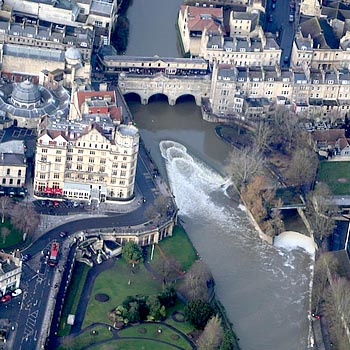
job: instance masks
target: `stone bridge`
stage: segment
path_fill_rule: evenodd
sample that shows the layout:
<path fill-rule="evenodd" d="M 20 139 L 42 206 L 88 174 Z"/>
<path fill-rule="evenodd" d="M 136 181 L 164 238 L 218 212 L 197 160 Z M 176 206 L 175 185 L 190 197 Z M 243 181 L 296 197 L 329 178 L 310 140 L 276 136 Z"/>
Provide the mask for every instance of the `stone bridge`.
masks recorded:
<path fill-rule="evenodd" d="M 126 95 L 132 93 L 137 94 L 140 98 L 142 104 L 147 104 L 149 100 L 153 95 L 162 94 L 166 96 L 170 105 L 175 105 L 179 98 L 186 95 L 190 95 L 194 97 L 196 105 L 200 106 L 202 97 L 206 97 L 209 96 L 211 83 L 209 76 L 181 76 L 181 77 L 169 75 L 162 73 L 157 73 L 154 75 L 138 75 L 127 73 L 120 73 L 118 80 L 118 85 L 123 95 Z"/>
<path fill-rule="evenodd" d="M 211 74 L 209 65 L 207 61 L 203 59 L 175 58 L 145 57 L 120 56 L 111 54 L 111 52 L 102 50 L 97 57 L 98 68 L 106 79 L 118 79 L 118 85 L 123 95 L 133 93 L 139 96 L 142 104 L 147 104 L 151 96 L 161 94 L 166 96 L 170 105 L 174 105 L 179 98 L 186 95 L 190 95 L 194 97 L 196 104 L 200 107 L 202 97 L 209 97 L 211 85 Z"/>

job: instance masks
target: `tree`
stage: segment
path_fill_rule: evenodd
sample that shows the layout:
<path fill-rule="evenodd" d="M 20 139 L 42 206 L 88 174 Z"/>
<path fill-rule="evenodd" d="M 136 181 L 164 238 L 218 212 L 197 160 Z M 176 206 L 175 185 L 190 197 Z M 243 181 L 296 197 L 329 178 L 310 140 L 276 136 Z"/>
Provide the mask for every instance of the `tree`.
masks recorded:
<path fill-rule="evenodd" d="M 133 241 L 129 241 L 123 246 L 122 251 L 122 256 L 130 263 L 134 266 L 134 265 L 139 263 L 142 259 L 142 251 L 140 247 Z"/>
<path fill-rule="evenodd" d="M 116 27 L 112 35 L 112 42 L 116 49 L 119 54 L 121 54 L 125 52 L 128 44 L 129 30 L 129 21 L 127 17 L 123 15 L 119 15 L 117 20 Z"/>
<path fill-rule="evenodd" d="M 330 281 L 330 286 L 327 291 L 325 297 L 324 310 L 328 323 L 330 333 L 334 340 L 335 349 L 340 350 L 346 350 L 350 348 L 349 326 L 350 322 L 350 282 L 344 278 L 336 278 Z"/>
<path fill-rule="evenodd" d="M 264 151 L 262 152 L 268 151 L 271 149 L 270 145 L 272 133 L 271 128 L 266 122 L 260 121 L 257 125 L 255 132 L 254 139 L 255 147 L 258 149 Z"/>
<path fill-rule="evenodd" d="M 131 301 L 128 306 L 127 317 L 129 321 L 133 323 L 141 321 L 140 320 L 139 303 L 136 301 Z"/>
<path fill-rule="evenodd" d="M 166 316 L 166 312 L 165 307 L 161 305 L 159 298 L 155 295 L 150 295 L 152 296 L 149 296 L 146 303 L 149 309 L 149 312 L 148 319 L 153 320 L 162 320 Z"/>
<path fill-rule="evenodd" d="M 313 280 L 312 295 L 312 313 L 318 314 L 320 310 L 320 305 L 323 300 L 326 289 L 329 284 L 329 276 L 334 274 L 338 267 L 338 260 L 330 253 L 324 253 L 319 256 L 315 263 L 314 270 Z"/>
<path fill-rule="evenodd" d="M 337 208 L 329 203 L 329 196 L 331 195 L 331 191 L 327 185 L 323 183 L 319 183 L 315 188 L 315 190 L 309 193 L 306 203 L 306 214 L 309 222 L 313 231 L 315 239 L 320 245 L 325 238 L 332 234 L 335 224 L 335 217 L 337 212 Z"/>
<path fill-rule="evenodd" d="M 254 177 L 262 172 L 263 166 L 265 161 L 263 156 L 258 148 L 254 147 L 246 147 L 241 150 L 236 149 L 231 152 L 229 156 L 228 163 L 226 169 L 231 179 L 239 191 L 245 185 L 251 181 Z"/>
<path fill-rule="evenodd" d="M 315 152 L 309 148 L 301 147 L 303 148 L 297 148 L 293 153 L 291 161 L 289 168 L 289 178 L 292 183 L 297 186 L 300 186 L 304 184 L 311 184 L 315 178 L 318 165 L 318 161 L 317 156 Z"/>
<path fill-rule="evenodd" d="M 234 346 L 237 340 L 234 337 L 231 330 L 225 330 L 224 333 L 222 342 L 220 346 L 220 350 L 233 350 L 235 349 Z"/>
<path fill-rule="evenodd" d="M 6 226 L 2 226 L 1 229 L 1 235 L 3 240 L 3 244 L 5 243 L 6 239 L 10 233 L 11 232 Z"/>
<path fill-rule="evenodd" d="M 223 336 L 223 332 L 221 324 L 221 320 L 218 315 L 214 315 L 208 322 L 198 340 L 198 350 L 217 350 L 222 341 Z"/>
<path fill-rule="evenodd" d="M 197 328 L 199 329 L 203 329 L 207 323 L 208 321 L 214 313 L 214 310 L 212 306 L 208 303 L 201 300 L 195 300 L 193 301 L 189 301 L 185 307 L 185 311 L 186 319 Z"/>
<path fill-rule="evenodd" d="M 0 204 L 1 218 L 1 222 L 4 223 L 5 219 L 6 210 L 7 211 L 8 211 L 12 208 L 13 204 L 13 200 L 8 196 L 4 196 L 0 197 Z"/>
<path fill-rule="evenodd" d="M 25 239 L 27 234 L 31 235 L 34 233 L 40 222 L 40 218 L 39 214 L 35 211 L 33 203 L 26 203 L 24 206 L 22 202 L 15 205 L 13 210 L 11 214 L 11 222 L 14 227 L 23 233 L 23 239 Z"/>
<path fill-rule="evenodd" d="M 194 262 L 194 263 L 186 274 L 185 274 L 183 286 L 183 291 L 189 300 L 199 300 L 208 301 L 208 282 L 212 280 L 212 276 L 206 264 L 202 260 L 198 260 Z"/>
<path fill-rule="evenodd" d="M 170 279 L 173 279 L 170 277 L 176 277 L 177 275 L 176 271 L 178 271 L 180 267 L 180 264 L 173 255 L 170 255 L 165 258 L 161 256 L 153 262 L 152 266 L 155 271 L 161 278 L 164 286 L 168 283 Z"/>
<path fill-rule="evenodd" d="M 176 303 L 177 297 L 176 290 L 173 283 L 164 286 L 163 291 L 159 296 L 159 299 L 162 305 L 163 305 L 166 307 L 171 307 L 175 305 Z"/>

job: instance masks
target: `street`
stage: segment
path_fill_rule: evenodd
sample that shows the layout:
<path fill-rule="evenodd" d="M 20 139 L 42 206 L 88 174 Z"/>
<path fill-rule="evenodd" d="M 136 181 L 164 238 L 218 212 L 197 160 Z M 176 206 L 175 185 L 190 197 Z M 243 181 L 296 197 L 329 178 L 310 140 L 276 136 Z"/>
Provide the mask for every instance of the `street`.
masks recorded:
<path fill-rule="evenodd" d="M 278 42 L 282 51 L 280 63 L 281 67 L 285 67 L 289 66 L 291 51 L 296 27 L 297 19 L 299 15 L 298 12 L 298 6 L 296 9 L 294 22 L 289 22 L 290 8 L 290 1 L 275 1 L 276 6 L 275 9 L 272 9 L 273 0 L 267 0 L 266 13 L 265 30 L 274 34 L 278 33 Z M 271 15 L 272 21 L 268 22 Z M 288 60 L 285 59 L 288 57 Z"/>

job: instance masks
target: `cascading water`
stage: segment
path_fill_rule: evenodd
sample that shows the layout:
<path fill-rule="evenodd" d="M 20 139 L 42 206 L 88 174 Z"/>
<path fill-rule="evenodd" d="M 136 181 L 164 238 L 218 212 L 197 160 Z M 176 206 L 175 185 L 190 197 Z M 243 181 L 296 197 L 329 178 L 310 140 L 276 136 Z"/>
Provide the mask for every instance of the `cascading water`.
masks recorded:
<path fill-rule="evenodd" d="M 161 155 L 165 160 L 168 179 L 176 200 L 185 228 L 199 253 L 205 260 L 211 269 L 215 279 L 218 298 L 222 301 L 241 341 L 242 350 L 302 350 L 308 347 L 308 329 L 309 285 L 312 262 L 312 258 L 304 250 L 298 249 L 291 250 L 283 249 L 283 240 L 280 240 L 280 248 L 269 245 L 261 240 L 251 225 L 245 212 L 239 208 L 238 204 L 229 199 L 225 193 L 226 189 L 224 178 L 204 163 L 189 154 L 185 146 L 173 141 L 160 141 Z"/>

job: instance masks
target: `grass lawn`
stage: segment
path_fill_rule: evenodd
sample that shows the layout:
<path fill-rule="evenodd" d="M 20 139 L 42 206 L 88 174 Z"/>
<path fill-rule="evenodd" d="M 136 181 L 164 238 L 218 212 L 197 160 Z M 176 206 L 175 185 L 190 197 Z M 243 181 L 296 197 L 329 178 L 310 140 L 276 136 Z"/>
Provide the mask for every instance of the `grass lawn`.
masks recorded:
<path fill-rule="evenodd" d="M 65 299 L 64 308 L 63 306 L 62 316 L 60 320 L 60 326 L 58 334 L 60 336 L 64 336 L 70 333 L 71 326 L 66 324 L 67 318 L 69 314 L 75 314 L 84 285 L 89 268 L 86 264 L 77 262 L 75 266 L 73 271 L 72 278 L 67 295 Z"/>
<path fill-rule="evenodd" d="M 197 258 L 196 252 L 191 242 L 186 233 L 180 226 L 176 226 L 173 231 L 173 235 L 159 242 L 159 246 L 166 256 L 169 257 L 173 256 L 180 265 L 180 269 L 186 272 Z M 154 248 L 154 255 L 151 264 L 155 262 L 162 257 L 158 249 Z M 148 249 L 148 260 L 150 261 L 151 246 Z"/>
<path fill-rule="evenodd" d="M 102 340 L 107 340 L 112 338 L 113 334 L 109 331 L 107 327 L 101 326 L 99 325 L 81 334 L 74 338 L 71 338 L 71 341 L 66 343 L 66 344 L 60 346 L 57 350 L 62 350 L 65 348 L 64 345 L 68 345 L 68 343 L 70 344 L 72 349 L 77 350 L 81 350 L 90 345 L 92 345 Z M 91 332 L 95 331 L 96 333 L 94 334 Z"/>
<path fill-rule="evenodd" d="M 174 350 L 179 348 L 169 344 L 159 343 L 155 340 L 146 340 L 142 339 L 138 340 L 127 340 L 119 339 L 121 340 L 116 340 L 109 342 L 105 344 L 100 344 L 94 347 L 89 347 L 89 350 L 132 350 Z"/>
<path fill-rule="evenodd" d="M 2 235 L 1 235 L 0 236 L 0 249 L 5 249 L 8 247 L 12 247 L 22 242 L 23 237 L 22 232 L 19 231 L 14 228 L 13 227 L 10 221 L 10 220 L 5 219 L 5 220 L 4 224 L 0 223 L 0 234 L 1 234 L 1 230 L 5 226 L 9 231 L 10 232 L 7 236 L 4 242 Z"/>
<path fill-rule="evenodd" d="M 108 312 L 118 306 L 127 296 L 134 295 L 149 295 L 158 294 L 161 290 L 161 286 L 157 280 L 153 279 L 143 265 L 141 264 L 136 267 L 134 273 L 131 272 L 131 266 L 123 259 L 121 259 L 115 263 L 112 268 L 101 273 L 96 279 L 88 306 L 83 324 L 83 328 L 95 322 L 103 322 L 108 323 Z M 102 293 L 107 294 L 110 298 L 108 301 L 103 303 L 96 301 L 94 297 L 97 293 Z"/>
<path fill-rule="evenodd" d="M 350 162 L 340 161 L 341 162 L 331 161 L 332 162 L 326 161 L 321 161 L 318 171 L 318 181 L 328 184 L 331 190 L 334 195 L 345 195 L 350 193 Z"/>
<path fill-rule="evenodd" d="M 180 348 L 191 350 L 192 348 L 189 342 L 182 337 L 181 334 L 163 325 L 159 324 L 150 324 L 144 323 L 136 326 L 132 326 L 120 331 L 118 333 L 121 338 L 126 337 L 133 337 L 148 338 L 154 340 L 159 340 L 167 342 L 182 347 Z M 140 332 L 142 329 L 143 333 Z M 158 331 L 161 330 L 161 332 Z"/>

